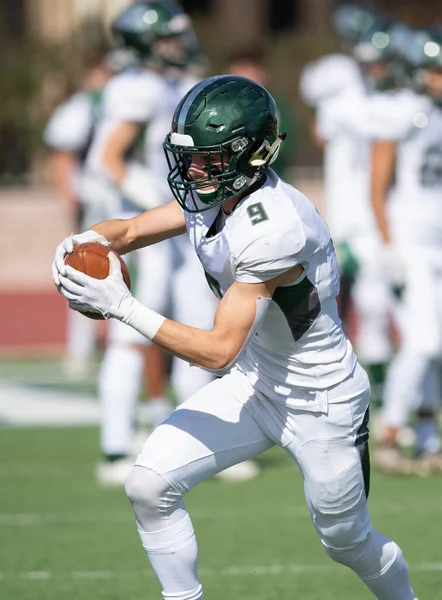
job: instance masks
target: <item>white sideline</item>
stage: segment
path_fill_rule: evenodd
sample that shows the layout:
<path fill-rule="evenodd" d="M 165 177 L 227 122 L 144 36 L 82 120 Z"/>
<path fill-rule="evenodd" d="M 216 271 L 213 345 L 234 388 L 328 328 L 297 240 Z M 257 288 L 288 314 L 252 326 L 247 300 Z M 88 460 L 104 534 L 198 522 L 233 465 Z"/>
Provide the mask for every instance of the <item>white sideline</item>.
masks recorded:
<path fill-rule="evenodd" d="M 66 426 L 97 425 L 100 421 L 100 409 L 96 397 L 50 389 L 44 389 L 0 381 L 0 424 L 4 426 Z"/>
<path fill-rule="evenodd" d="M 216 569 L 204 568 L 199 570 L 202 577 L 272 576 L 286 574 L 297 574 L 317 572 L 326 572 L 337 567 L 331 563 L 328 565 L 300 564 L 278 565 L 250 566 L 232 566 L 221 569 Z M 18 579 L 32 581 L 37 581 L 61 578 L 65 579 L 70 578 L 77 580 L 97 580 L 132 577 L 141 575 L 149 577 L 154 577 L 154 573 L 150 570 L 134 571 L 112 571 L 73 571 L 64 573 L 62 572 L 40 571 L 30 571 L 19 573 L 0 573 L 0 582 L 9 579 Z M 415 563 L 408 565 L 411 571 L 426 572 L 442 572 L 442 563 Z"/>

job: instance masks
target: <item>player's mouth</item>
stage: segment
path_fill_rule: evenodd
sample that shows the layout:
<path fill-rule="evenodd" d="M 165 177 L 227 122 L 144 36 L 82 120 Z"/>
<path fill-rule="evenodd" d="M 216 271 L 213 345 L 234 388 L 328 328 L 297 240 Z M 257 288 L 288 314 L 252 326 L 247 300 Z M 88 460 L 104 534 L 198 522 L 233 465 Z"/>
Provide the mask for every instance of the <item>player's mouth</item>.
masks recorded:
<path fill-rule="evenodd" d="M 217 179 L 213 179 L 197 185 L 197 193 L 200 195 L 212 194 L 218 190 L 219 188 L 219 184 Z"/>

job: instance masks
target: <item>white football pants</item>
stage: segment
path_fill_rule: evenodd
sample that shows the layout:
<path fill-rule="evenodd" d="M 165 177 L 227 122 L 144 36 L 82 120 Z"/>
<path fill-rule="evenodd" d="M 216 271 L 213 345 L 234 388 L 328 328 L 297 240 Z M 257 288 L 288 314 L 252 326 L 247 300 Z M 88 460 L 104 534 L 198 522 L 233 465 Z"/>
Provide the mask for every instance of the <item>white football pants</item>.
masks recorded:
<path fill-rule="evenodd" d="M 389 319 L 392 307 L 392 297 L 388 281 L 382 270 L 382 258 L 380 254 L 380 243 L 375 235 L 366 235 L 350 240 L 350 246 L 359 264 L 359 270 L 352 291 L 352 296 L 358 316 L 356 347 L 358 357 L 364 365 L 379 364 L 388 362 L 392 354 L 392 346 L 389 333 Z"/>
<path fill-rule="evenodd" d="M 398 545 L 373 530 L 366 503 L 369 483 L 368 434 L 368 407 L 370 391 L 367 376 L 359 364 L 351 377 L 328 391 L 329 405 L 324 413 L 288 409 L 284 404 L 272 401 L 255 390 L 248 377 L 236 369 L 221 379 L 212 382 L 181 405 L 148 439 L 126 483 L 126 491 L 133 505 L 142 544 L 162 586 L 165 600 L 195 600 L 201 596 L 201 586 L 197 574 L 197 548 L 192 524 L 183 502 L 185 493 L 207 478 L 237 463 L 253 458 L 276 444 L 285 449 L 299 466 L 303 476 L 306 498 L 313 524 L 327 553 L 335 560 L 353 569 L 379 600 L 414 600 L 414 595 L 409 582 L 407 569 Z"/>
<path fill-rule="evenodd" d="M 397 321 L 400 327 L 401 339 L 400 349 L 391 364 L 387 373 L 384 403 L 382 414 L 383 422 L 388 426 L 400 428 L 407 424 L 411 412 L 421 407 L 436 411 L 439 404 L 438 372 L 442 355 L 442 270 L 441 257 L 428 255 L 415 248 L 401 248 L 401 254 L 407 262 L 407 282 L 402 299 L 397 304 Z"/>

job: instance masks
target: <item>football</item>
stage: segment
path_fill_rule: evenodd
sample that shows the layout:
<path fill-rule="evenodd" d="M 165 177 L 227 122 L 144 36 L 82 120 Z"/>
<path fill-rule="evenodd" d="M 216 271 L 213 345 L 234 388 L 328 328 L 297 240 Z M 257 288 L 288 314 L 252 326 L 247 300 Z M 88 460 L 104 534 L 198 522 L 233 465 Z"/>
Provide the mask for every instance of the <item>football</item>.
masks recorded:
<path fill-rule="evenodd" d="M 91 242 L 75 245 L 73 252 L 65 257 L 65 263 L 75 269 L 97 279 L 105 279 L 109 274 L 109 263 L 108 256 L 109 252 L 113 252 L 117 256 L 120 261 L 123 279 L 129 290 L 131 286 L 129 271 L 126 264 L 116 251 L 99 243 Z M 83 314 L 91 319 L 100 320 L 105 319 L 101 314 L 93 312 L 84 312 Z"/>

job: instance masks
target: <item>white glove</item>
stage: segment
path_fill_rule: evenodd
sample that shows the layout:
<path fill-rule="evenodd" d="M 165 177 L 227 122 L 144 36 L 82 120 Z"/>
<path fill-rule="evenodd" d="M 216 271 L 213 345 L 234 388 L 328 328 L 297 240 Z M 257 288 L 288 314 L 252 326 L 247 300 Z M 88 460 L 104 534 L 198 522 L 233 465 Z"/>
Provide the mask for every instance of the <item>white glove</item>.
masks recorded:
<path fill-rule="evenodd" d="M 68 300 L 71 308 L 80 312 L 92 311 L 100 313 L 107 319 L 111 317 L 122 319 L 130 311 L 135 299 L 124 282 L 119 258 L 111 251 L 108 255 L 109 263 L 109 274 L 107 278 L 100 280 L 89 276 L 66 265 L 64 267 L 65 275 L 59 273 L 60 291 Z"/>
<path fill-rule="evenodd" d="M 52 279 L 56 287 L 60 290 L 60 282 L 59 275 L 66 275 L 65 266 L 66 266 L 64 261 L 66 254 L 72 253 L 75 245 L 87 242 L 95 242 L 107 246 L 111 243 L 103 236 L 92 230 L 88 230 L 83 233 L 72 235 L 65 239 L 57 246 L 52 265 Z"/>
<path fill-rule="evenodd" d="M 382 250 L 384 266 L 385 266 L 386 273 L 393 287 L 398 288 L 402 288 L 406 285 L 407 272 L 405 260 L 396 247 L 391 244 L 384 245 Z"/>

